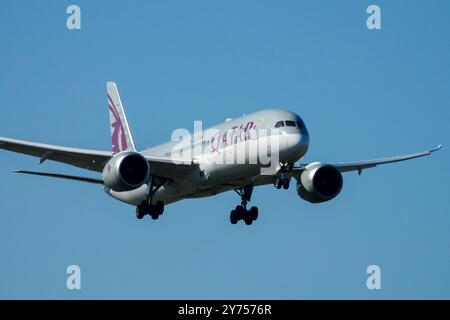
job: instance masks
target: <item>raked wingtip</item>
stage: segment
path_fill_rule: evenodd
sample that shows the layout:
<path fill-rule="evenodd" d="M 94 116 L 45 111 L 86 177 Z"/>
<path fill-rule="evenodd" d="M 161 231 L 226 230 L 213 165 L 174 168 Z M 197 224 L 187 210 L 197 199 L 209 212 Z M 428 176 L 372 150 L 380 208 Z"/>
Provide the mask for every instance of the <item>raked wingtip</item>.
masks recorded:
<path fill-rule="evenodd" d="M 443 145 L 439 144 L 441 145 L 439 145 L 435 148 L 429 151 L 431 152 L 440 151 L 438 150 L 442 149 Z"/>

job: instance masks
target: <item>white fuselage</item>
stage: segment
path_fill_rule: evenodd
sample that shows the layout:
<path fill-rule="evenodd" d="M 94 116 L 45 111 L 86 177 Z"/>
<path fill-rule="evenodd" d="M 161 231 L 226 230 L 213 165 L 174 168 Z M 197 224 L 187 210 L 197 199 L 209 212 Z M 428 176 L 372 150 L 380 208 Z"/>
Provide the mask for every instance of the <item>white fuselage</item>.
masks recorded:
<path fill-rule="evenodd" d="M 150 156 L 164 158 L 168 160 L 190 162 L 197 164 L 173 182 L 168 181 L 156 191 L 153 197 L 153 202 L 160 201 L 169 204 L 187 198 L 193 198 L 204 197 L 239 188 L 250 183 L 257 185 L 272 183 L 280 164 L 294 163 L 304 156 L 307 151 L 309 143 L 309 137 L 308 132 L 301 118 L 296 114 L 288 111 L 276 109 L 268 109 L 235 119 L 193 134 L 185 136 L 179 140 L 166 143 L 141 152 L 145 156 Z M 112 197 L 132 205 L 137 205 L 147 198 L 148 192 L 148 186 L 144 185 L 135 190 L 124 192 L 115 192 L 111 190 L 106 190 Z"/>

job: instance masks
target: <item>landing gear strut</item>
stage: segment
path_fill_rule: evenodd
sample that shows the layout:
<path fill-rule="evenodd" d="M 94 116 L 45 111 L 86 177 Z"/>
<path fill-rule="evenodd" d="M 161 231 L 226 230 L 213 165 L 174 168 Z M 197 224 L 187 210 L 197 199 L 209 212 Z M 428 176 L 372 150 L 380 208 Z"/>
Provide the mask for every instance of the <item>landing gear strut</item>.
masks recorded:
<path fill-rule="evenodd" d="M 239 220 L 244 220 L 246 225 L 250 225 L 257 220 L 258 216 L 258 207 L 252 207 L 247 211 L 247 205 L 251 198 L 253 190 L 253 184 L 252 184 L 243 187 L 243 188 L 234 190 L 236 193 L 241 196 L 241 205 L 236 206 L 236 208 L 230 212 L 230 222 L 233 224 L 237 224 Z"/>
<path fill-rule="evenodd" d="M 289 189 L 290 181 L 290 180 L 287 176 L 286 178 L 286 173 L 292 170 L 293 166 L 293 164 L 282 164 L 279 173 L 280 171 L 280 176 L 276 178 L 274 182 L 274 186 L 278 189 L 280 189 L 282 188 L 286 190 Z"/>
<path fill-rule="evenodd" d="M 136 216 L 139 220 L 144 218 L 144 216 L 148 214 L 153 220 L 157 220 L 164 212 L 164 202 L 158 200 L 155 205 L 152 202 L 153 197 L 157 190 L 164 185 L 167 181 L 167 179 L 162 179 L 160 183 L 156 185 L 155 182 L 155 177 L 152 177 L 151 182 L 148 187 L 147 192 L 147 200 L 144 200 L 141 204 L 137 206 L 136 211 Z"/>

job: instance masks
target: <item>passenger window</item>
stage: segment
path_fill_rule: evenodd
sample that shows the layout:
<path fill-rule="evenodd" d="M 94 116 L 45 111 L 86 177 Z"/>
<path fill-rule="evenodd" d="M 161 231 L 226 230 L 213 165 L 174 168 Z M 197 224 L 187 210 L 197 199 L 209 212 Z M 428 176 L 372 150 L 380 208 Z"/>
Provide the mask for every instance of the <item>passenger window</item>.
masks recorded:
<path fill-rule="evenodd" d="M 279 121 L 275 124 L 275 128 L 285 127 L 284 126 L 284 121 Z"/>
<path fill-rule="evenodd" d="M 286 121 L 286 126 L 291 127 L 296 127 L 296 122 L 294 121 L 288 121 L 290 120 Z"/>

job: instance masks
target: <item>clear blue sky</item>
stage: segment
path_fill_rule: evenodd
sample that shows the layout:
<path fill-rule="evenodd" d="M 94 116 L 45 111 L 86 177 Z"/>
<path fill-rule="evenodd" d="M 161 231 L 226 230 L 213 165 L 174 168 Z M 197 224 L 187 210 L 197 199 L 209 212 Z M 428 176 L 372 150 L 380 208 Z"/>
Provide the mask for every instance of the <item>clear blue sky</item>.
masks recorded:
<path fill-rule="evenodd" d="M 35 158 L 0 151 L 0 298 L 191 298 L 259 298 L 263 299 L 336 298 L 450 298 L 450 199 L 449 195 L 450 37 L 450 1 L 437 1 L 75 1 L 8 1 L 2 1 L 0 13 L 0 99 L 1 122 L 0 135 L 61 145 L 110 150 L 105 81 L 117 81 L 136 142 L 141 149 L 169 140 L 173 128 L 193 128 L 193 120 L 203 120 L 206 126 L 269 106 L 292 109 L 303 117 L 311 134 L 311 147 L 304 161 L 341 161 L 360 160 L 423 150 L 441 143 L 448 147 L 431 157 L 370 169 L 359 178 L 355 173 L 345 174 L 342 194 L 333 201 L 317 206 L 299 199 L 294 188 L 283 192 L 268 186 L 254 191 L 253 203 L 260 207 L 260 219 L 252 226 L 229 224 L 229 212 L 239 201 L 233 192 L 210 198 L 180 202 L 166 208 L 166 213 L 156 223 L 149 218 L 137 222 L 133 207 L 112 200 L 98 186 L 12 174 L 14 168 L 80 174 L 87 172 L 51 162 L 38 166 Z M 82 271 L 82 291 L 68 291 L 65 286 L 67 265 L 78 264 Z M 382 291 L 369 291 L 366 287 L 366 268 L 375 263 L 382 269 Z M 82 9 L 82 30 L 66 30 L 66 7 L 77 3 Z M 382 11 L 382 31 L 369 31 L 366 27 L 367 5 L 378 4 Z"/>

